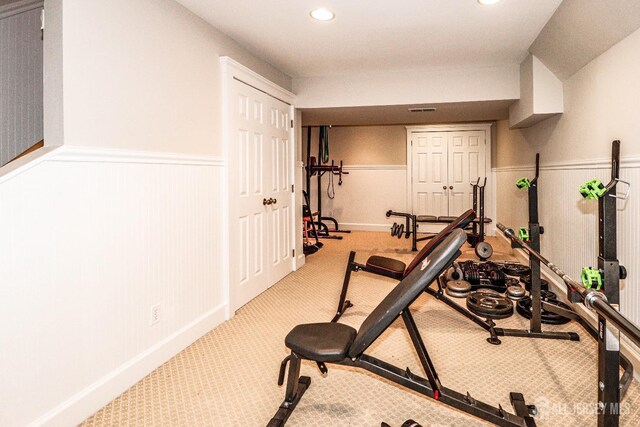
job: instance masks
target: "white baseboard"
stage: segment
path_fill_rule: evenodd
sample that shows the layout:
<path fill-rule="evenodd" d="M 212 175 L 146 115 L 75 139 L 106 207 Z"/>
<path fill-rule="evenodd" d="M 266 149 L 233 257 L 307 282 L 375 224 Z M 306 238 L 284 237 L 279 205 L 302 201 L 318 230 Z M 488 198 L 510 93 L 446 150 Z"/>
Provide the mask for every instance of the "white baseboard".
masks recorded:
<path fill-rule="evenodd" d="M 196 319 L 192 322 L 159 342 L 61 404 L 29 424 L 29 426 L 63 426 L 76 425 L 93 414 L 168 360 L 224 321 L 227 310 L 226 303 L 213 309 Z"/>
<path fill-rule="evenodd" d="M 299 254 L 296 258 L 296 264 L 294 272 L 295 271 L 296 271 L 300 268 L 305 265 L 306 261 L 306 257 L 303 252 L 302 254 Z"/>
<path fill-rule="evenodd" d="M 640 354 L 631 346 L 621 340 L 621 353 L 627 357 L 634 367 L 634 379 L 640 382 Z M 546 266 L 541 266 L 541 275 L 549 282 L 551 289 L 559 295 L 566 295 L 567 288 L 564 282 L 556 276 L 548 271 Z M 596 324 L 597 320 L 594 314 L 582 304 L 573 304 L 574 308 L 583 318 L 590 319 L 592 326 Z M 529 258 L 525 251 L 521 249 L 514 249 L 513 252 L 520 262 L 524 264 L 529 264 Z M 511 241 L 501 233 L 498 233 L 498 236 L 505 240 L 509 245 Z M 594 363 L 594 369 L 597 369 L 597 359 Z"/>
<path fill-rule="evenodd" d="M 391 225 L 387 224 L 376 224 L 354 223 L 345 223 L 339 222 L 340 229 L 360 231 L 367 231 L 386 232 L 390 232 Z"/>

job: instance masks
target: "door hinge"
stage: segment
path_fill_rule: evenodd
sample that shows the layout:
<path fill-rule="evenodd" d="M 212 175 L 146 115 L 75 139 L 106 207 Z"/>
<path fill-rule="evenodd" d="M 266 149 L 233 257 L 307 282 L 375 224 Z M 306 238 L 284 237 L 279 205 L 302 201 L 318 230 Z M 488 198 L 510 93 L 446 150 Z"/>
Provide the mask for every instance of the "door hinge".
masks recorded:
<path fill-rule="evenodd" d="M 292 118 L 290 122 L 291 128 L 295 127 L 294 126 L 294 122 Z"/>
<path fill-rule="evenodd" d="M 293 194 L 294 190 L 294 184 L 292 184 L 291 187 L 291 191 Z"/>
<path fill-rule="evenodd" d="M 295 257 L 295 249 L 292 249 L 292 257 Z"/>

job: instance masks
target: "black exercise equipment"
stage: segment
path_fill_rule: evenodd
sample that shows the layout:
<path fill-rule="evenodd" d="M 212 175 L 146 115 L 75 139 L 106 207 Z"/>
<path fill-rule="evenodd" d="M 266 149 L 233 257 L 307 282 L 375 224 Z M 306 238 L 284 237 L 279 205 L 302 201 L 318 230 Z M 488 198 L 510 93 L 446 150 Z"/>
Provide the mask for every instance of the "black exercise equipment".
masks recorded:
<path fill-rule="evenodd" d="M 488 289 L 480 289 L 480 290 L 473 292 L 467 297 L 466 302 L 467 308 L 473 313 L 481 317 L 489 319 L 501 319 L 509 317 L 513 314 L 514 310 L 513 303 L 509 298 L 502 296 L 499 292 Z"/>
<path fill-rule="evenodd" d="M 318 236 L 317 229 L 315 228 L 314 215 L 311 211 L 308 193 L 305 191 L 302 192 L 303 196 L 303 222 L 307 222 L 311 225 L 312 237 L 316 240 L 313 244 L 308 242 L 308 232 L 305 224 L 305 233 L 303 245 L 303 251 L 305 255 L 310 255 L 316 252 L 323 247 L 323 243 L 319 241 Z"/>
<path fill-rule="evenodd" d="M 621 398 L 625 393 L 632 379 L 633 373 L 633 365 L 619 352 L 619 337 L 620 331 L 636 345 L 640 347 L 640 329 L 618 311 L 618 304 L 609 302 L 606 292 L 601 292 L 587 288 L 570 277 L 554 264 L 549 261 L 527 243 L 519 239 L 514 231 L 498 223 L 497 228 L 502 231 L 504 235 L 538 261 L 549 268 L 553 273 L 563 280 L 567 288 L 567 295 L 574 298 L 569 300 L 573 303 L 581 303 L 590 310 L 596 313 L 598 318 L 597 327 L 592 326 L 590 322 L 572 310 L 564 310 L 560 307 L 542 302 L 542 307 L 548 311 L 578 320 L 585 329 L 598 341 L 598 383 L 597 387 L 598 401 L 598 426 L 618 426 L 619 422 Z M 614 144 L 614 159 L 619 159 L 619 145 Z M 614 278 L 619 276 L 620 269 L 610 271 Z M 614 175 L 620 162 L 614 160 Z M 624 370 L 621 378 L 619 372 L 619 366 Z M 620 295 L 613 292 L 614 297 Z M 613 287 L 615 282 L 611 281 Z"/>
<path fill-rule="evenodd" d="M 530 292 L 531 292 L 532 287 L 531 276 L 532 275 L 528 274 L 520 277 L 520 281 L 525 285 L 525 289 Z M 549 290 L 549 284 L 547 280 L 545 279 L 540 279 L 540 286 L 541 292 Z"/>
<path fill-rule="evenodd" d="M 342 185 L 342 175 L 346 175 L 350 173 L 344 171 L 342 162 L 341 160 L 338 167 L 332 159 L 330 166 L 324 163 L 329 163 L 328 138 L 328 126 L 319 126 L 318 158 L 311 156 L 311 127 L 307 127 L 307 163 L 305 168 L 306 172 L 306 189 L 309 194 L 311 187 L 311 178 L 317 175 L 317 221 L 315 221 L 316 235 L 321 238 L 343 239 L 342 237 L 329 234 L 332 233 L 350 233 L 350 230 L 340 230 L 338 222 L 335 218 L 322 215 L 322 177 L 325 173 L 329 173 L 330 179 L 328 191 L 328 196 L 332 199 L 335 195 L 333 188 L 333 181 L 334 175 L 338 176 L 338 185 Z M 333 230 L 328 227 L 325 221 L 333 222 Z"/>
<path fill-rule="evenodd" d="M 566 332 L 551 332 L 542 330 L 543 302 L 541 298 L 542 284 L 540 265 L 539 261 L 530 257 L 529 262 L 529 281 L 523 281 L 525 288 L 529 293 L 530 310 L 526 312 L 530 314 L 529 330 L 522 330 L 518 336 L 531 338 L 554 339 L 577 341 L 579 337 L 576 333 Z M 516 187 L 520 189 L 526 189 L 528 196 L 528 211 L 529 217 L 528 228 L 525 233 L 521 232 L 520 235 L 529 239 L 528 243 L 535 251 L 540 251 L 540 237 L 544 232 L 543 227 L 539 225 L 538 204 L 538 185 L 540 166 L 540 156 L 537 152 L 535 163 L 535 175 L 533 179 L 523 178 L 519 179 L 516 183 Z"/>
<path fill-rule="evenodd" d="M 419 268 L 414 268 L 382 301 L 364 321 L 358 331 L 349 326 L 333 322 L 297 325 L 285 338 L 285 344 L 292 352 L 281 362 L 278 384 L 283 385 L 288 363 L 289 368 L 284 401 L 267 426 L 272 427 L 283 426 L 310 385 L 310 377 L 300 376 L 302 359 L 316 362 L 322 373 L 327 373 L 326 362 L 359 368 L 447 405 L 497 425 L 504 426 L 534 426 L 535 422 L 530 415 L 531 408 L 526 405 L 521 394 L 512 392 L 510 396 L 515 414 L 508 412 L 500 406 L 494 407 L 475 399 L 468 393 L 460 393 L 443 386 L 411 313 L 411 305 L 431 283 L 447 269 L 461 253 L 460 249 L 466 241 L 466 234 L 460 229 L 453 231 L 421 264 Z M 427 378 L 420 377 L 409 370 L 400 368 L 365 353 L 371 345 L 398 317 L 402 318 Z"/>
<path fill-rule="evenodd" d="M 475 217 L 473 210 L 468 210 L 441 231 L 428 242 L 414 258 L 412 262 L 407 266 L 401 261 L 391 258 L 376 255 L 369 257 L 364 265 L 355 262 L 356 251 L 351 251 L 348 261 L 336 314 L 331 322 L 336 322 L 348 308 L 354 306 L 346 297 L 349 284 L 352 272 L 364 271 L 380 275 L 394 279 L 400 280 L 407 276 L 416 267 L 453 231 L 458 228 L 463 229 L 469 225 Z"/>
<path fill-rule="evenodd" d="M 412 251 L 417 251 L 417 242 L 433 239 L 436 233 L 426 234 L 422 237 L 418 237 L 418 233 L 419 223 L 451 223 L 459 217 L 449 216 L 417 215 L 401 212 L 396 212 L 392 210 L 388 210 L 385 214 L 387 218 L 394 216 L 404 218 L 404 223 L 394 223 L 391 228 L 391 236 L 399 238 L 403 237 L 407 239 L 412 238 Z M 473 188 L 473 197 L 472 210 L 476 213 L 476 217 L 470 227 L 468 239 L 469 243 L 476 249 L 476 254 L 482 259 L 487 259 L 492 255 L 493 251 L 491 245 L 487 243 L 483 244 L 485 236 L 484 228 L 486 224 L 491 223 L 492 220 L 484 216 L 484 191 L 486 184 L 486 178 L 481 186 L 479 177 L 477 182 L 471 184 Z"/>
<path fill-rule="evenodd" d="M 401 427 L 422 427 L 422 425 L 413 420 L 409 419 L 404 422 Z M 381 422 L 381 427 L 392 427 L 388 424 L 383 422 L 382 424 Z"/>

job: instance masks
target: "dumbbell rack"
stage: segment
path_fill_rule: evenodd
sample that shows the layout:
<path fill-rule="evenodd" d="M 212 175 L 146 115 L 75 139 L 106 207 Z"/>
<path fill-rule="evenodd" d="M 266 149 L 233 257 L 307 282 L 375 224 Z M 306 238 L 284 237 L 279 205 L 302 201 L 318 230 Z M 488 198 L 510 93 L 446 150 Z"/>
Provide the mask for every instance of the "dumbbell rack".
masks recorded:
<path fill-rule="evenodd" d="M 598 181 L 591 181 L 581 187 L 580 191 L 585 198 L 598 200 L 599 247 L 598 270 L 602 276 L 602 291 L 607 301 L 615 310 L 619 310 L 620 298 L 620 280 L 626 278 L 626 269 L 620 265 L 617 255 L 617 200 L 628 198 L 631 183 L 619 179 L 620 165 L 620 141 L 615 139 L 612 143 L 611 179 L 605 187 Z M 633 376 L 633 365 L 620 352 L 620 333 L 618 329 L 611 326 L 605 317 L 599 314 L 597 330 L 591 326 L 588 330 L 598 342 L 598 426 L 618 426 L 620 412 L 607 410 L 617 403 L 626 392 Z M 569 286 L 566 293 L 571 302 L 581 302 L 580 295 Z M 623 196 L 617 196 L 617 183 L 623 183 L 627 185 L 627 193 Z M 624 371 L 621 378 L 619 374 L 620 365 Z M 589 188 L 590 183 L 598 183 Z"/>
<path fill-rule="evenodd" d="M 551 332 L 542 330 L 542 314 L 543 304 L 541 296 L 541 271 L 540 262 L 534 257 L 529 257 L 531 274 L 531 287 L 530 294 L 532 305 L 532 315 L 528 330 L 502 329 L 502 335 L 507 336 L 578 341 L 579 337 L 576 333 L 568 332 Z M 544 229 L 539 223 L 538 190 L 538 184 L 540 164 L 540 156 L 538 152 L 536 155 L 535 172 L 534 178 L 530 181 L 525 178 L 518 181 L 528 183 L 521 188 L 527 188 L 528 198 L 528 213 L 529 217 L 528 228 L 529 239 L 527 242 L 530 247 L 537 252 L 540 252 L 540 236 L 544 233 Z M 518 248 L 518 244 L 512 241 L 512 248 Z"/>

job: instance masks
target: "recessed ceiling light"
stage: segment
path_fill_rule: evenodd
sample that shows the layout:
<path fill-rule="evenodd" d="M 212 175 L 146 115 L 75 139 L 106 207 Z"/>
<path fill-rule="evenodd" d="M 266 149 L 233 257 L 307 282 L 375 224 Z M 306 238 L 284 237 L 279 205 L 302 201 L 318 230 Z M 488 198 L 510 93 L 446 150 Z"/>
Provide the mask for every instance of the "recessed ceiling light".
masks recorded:
<path fill-rule="evenodd" d="M 329 10 L 324 8 L 319 8 L 321 9 L 316 9 L 310 12 L 310 16 L 315 19 L 321 21 L 328 21 L 334 19 L 335 15 L 332 11 Z"/>
<path fill-rule="evenodd" d="M 497 3 L 501 1 L 502 0 L 477 0 L 479 4 L 484 5 L 492 5 Z"/>

